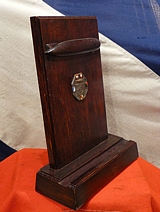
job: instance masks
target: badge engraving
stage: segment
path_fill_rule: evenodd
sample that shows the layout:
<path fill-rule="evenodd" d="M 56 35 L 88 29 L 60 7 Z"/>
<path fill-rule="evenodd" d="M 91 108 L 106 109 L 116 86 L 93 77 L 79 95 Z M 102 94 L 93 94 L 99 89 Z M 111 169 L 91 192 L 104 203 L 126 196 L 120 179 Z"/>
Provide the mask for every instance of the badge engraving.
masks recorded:
<path fill-rule="evenodd" d="M 88 84 L 87 79 L 81 72 L 76 74 L 75 74 L 72 81 L 71 86 L 72 84 L 72 92 L 74 97 L 79 101 L 80 101 L 84 100 L 87 94 L 88 90 Z"/>

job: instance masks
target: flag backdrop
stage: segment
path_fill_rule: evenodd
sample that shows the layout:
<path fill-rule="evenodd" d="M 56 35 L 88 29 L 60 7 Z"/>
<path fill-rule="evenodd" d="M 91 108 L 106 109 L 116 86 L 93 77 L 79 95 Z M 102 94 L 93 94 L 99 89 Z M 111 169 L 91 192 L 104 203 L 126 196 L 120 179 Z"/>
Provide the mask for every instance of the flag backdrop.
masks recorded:
<path fill-rule="evenodd" d="M 160 97 L 160 84 L 159 73 L 160 61 L 159 56 L 160 49 L 159 40 L 160 36 L 159 1 L 153 0 L 118 0 L 106 1 L 98 0 L 85 1 L 45 0 L 46 3 L 40 0 L 25 0 L 21 1 L 17 0 L 0 0 L 0 7 L 0 77 L 0 139 L 9 146 L 17 150 L 30 147 L 46 148 L 41 107 L 34 56 L 30 24 L 30 16 L 39 16 L 43 15 L 47 16 L 74 15 L 93 15 L 97 17 L 100 32 L 99 36 L 101 43 L 101 54 L 105 94 L 108 126 L 110 133 L 129 139 L 135 140 L 137 142 L 140 154 L 142 157 L 155 165 L 160 167 Z"/>
<path fill-rule="evenodd" d="M 114 0 L 110 1 L 98 0 L 73 0 L 43 0 L 47 3 L 54 8 L 61 12 L 65 15 L 82 16 L 96 16 L 98 21 L 99 31 L 100 32 L 122 47 L 135 56 L 139 59 L 156 73 L 160 75 L 160 16 L 160 0 Z"/>

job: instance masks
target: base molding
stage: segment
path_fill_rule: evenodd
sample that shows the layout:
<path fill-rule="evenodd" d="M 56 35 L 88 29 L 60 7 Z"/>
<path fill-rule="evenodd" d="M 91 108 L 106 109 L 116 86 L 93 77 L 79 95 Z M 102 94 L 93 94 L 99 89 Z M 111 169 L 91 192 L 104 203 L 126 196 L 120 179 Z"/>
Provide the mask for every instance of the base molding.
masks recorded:
<path fill-rule="evenodd" d="M 75 210 L 81 207 L 85 202 L 91 198 L 100 190 L 112 180 L 133 162 L 137 159 L 138 155 L 137 144 L 133 141 L 128 141 L 124 139 L 114 135 L 110 135 L 105 141 L 107 143 L 114 143 L 102 151 L 98 150 L 103 147 L 97 146 L 97 155 L 93 159 L 93 156 L 88 156 L 96 152 L 96 147 L 94 147 L 94 151 L 87 152 L 74 162 L 66 167 L 59 170 L 54 170 L 48 165 L 39 170 L 36 177 L 36 191 L 64 205 Z M 83 161 L 82 166 L 79 161 Z M 76 164 L 79 164 L 79 165 L 76 169 Z M 103 141 L 103 146 L 105 146 L 104 143 Z M 85 158 L 87 158 L 85 163 Z"/>

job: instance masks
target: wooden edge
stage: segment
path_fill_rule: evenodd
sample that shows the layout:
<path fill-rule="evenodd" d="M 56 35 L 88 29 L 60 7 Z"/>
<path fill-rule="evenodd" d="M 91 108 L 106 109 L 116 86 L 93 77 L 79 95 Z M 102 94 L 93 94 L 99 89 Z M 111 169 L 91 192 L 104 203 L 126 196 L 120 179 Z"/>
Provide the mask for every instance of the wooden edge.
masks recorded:
<path fill-rule="evenodd" d="M 54 176 L 42 169 L 37 173 L 36 184 L 36 191 L 66 206 L 75 210 L 79 208 L 87 201 L 92 198 L 95 194 L 112 180 L 133 162 L 137 159 L 138 155 L 137 144 L 133 141 L 120 140 L 120 141 L 103 153 L 76 171 L 59 182 Z"/>

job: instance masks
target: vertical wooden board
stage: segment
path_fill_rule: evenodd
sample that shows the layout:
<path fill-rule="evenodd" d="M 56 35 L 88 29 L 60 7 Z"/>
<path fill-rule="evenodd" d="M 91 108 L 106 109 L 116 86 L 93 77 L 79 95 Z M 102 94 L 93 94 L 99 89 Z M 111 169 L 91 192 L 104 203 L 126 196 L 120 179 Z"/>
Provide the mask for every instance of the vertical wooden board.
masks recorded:
<path fill-rule="evenodd" d="M 98 50 L 97 52 L 73 56 L 61 57 L 48 57 L 44 54 L 44 62 L 46 79 L 48 102 L 48 106 L 50 113 L 50 121 L 52 124 L 52 139 L 54 151 L 53 152 L 55 160 L 55 168 L 60 168 L 78 157 L 107 138 L 107 129 L 104 99 L 100 53 Z M 39 17 L 41 39 L 42 45 L 42 55 L 45 51 L 45 47 L 47 43 L 59 43 L 68 40 L 91 37 L 98 38 L 97 20 L 93 17 Z M 74 74 L 81 72 L 86 76 L 89 84 L 88 88 L 89 88 L 86 99 L 80 102 L 75 99 L 72 94 L 71 82 Z M 46 121 L 45 127 L 48 131 L 48 124 Z M 43 119 L 49 119 L 45 115 Z"/>
<path fill-rule="evenodd" d="M 36 64 L 37 72 L 39 87 L 40 94 L 41 100 L 42 109 L 43 113 L 43 118 L 45 130 L 46 141 L 49 159 L 49 163 L 51 167 L 54 167 L 55 163 L 56 153 L 54 146 L 54 138 L 53 134 L 52 121 L 50 115 L 50 108 L 48 104 L 49 99 L 48 92 L 46 77 L 46 72 L 45 65 L 44 54 L 43 50 L 41 34 L 40 25 L 40 21 L 38 17 L 31 17 L 30 19 L 32 32 L 33 42 L 35 56 L 35 60 Z"/>

